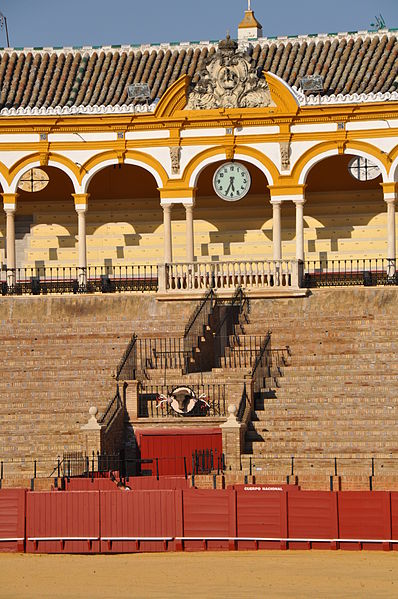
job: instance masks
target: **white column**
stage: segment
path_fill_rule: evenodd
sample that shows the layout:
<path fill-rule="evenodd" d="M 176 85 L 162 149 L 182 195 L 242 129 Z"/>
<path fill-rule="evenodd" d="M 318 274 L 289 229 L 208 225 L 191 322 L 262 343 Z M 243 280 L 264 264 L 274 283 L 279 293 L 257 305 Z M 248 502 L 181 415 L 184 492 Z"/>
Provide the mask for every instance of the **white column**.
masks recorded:
<path fill-rule="evenodd" d="M 282 251 L 281 228 L 281 200 L 270 200 L 273 208 L 273 260 L 282 260 Z"/>
<path fill-rule="evenodd" d="M 395 200 L 395 194 L 391 194 L 392 197 L 386 197 L 384 198 L 387 205 L 387 259 L 394 260 L 396 259 L 396 235 Z"/>
<path fill-rule="evenodd" d="M 194 232 L 193 209 L 194 208 L 193 204 L 184 204 L 186 212 L 186 256 L 187 262 L 192 263 L 194 260 Z"/>
<path fill-rule="evenodd" d="M 86 285 L 87 281 L 87 261 L 86 238 L 86 215 L 87 207 L 83 208 L 75 208 L 78 215 L 78 258 L 79 280 L 79 285 Z"/>
<path fill-rule="evenodd" d="M 296 208 L 296 259 L 304 262 L 304 212 L 303 208 L 305 203 L 305 199 L 301 197 L 293 200 L 295 204 Z"/>
<path fill-rule="evenodd" d="M 17 205 L 17 200 L 18 194 L 15 193 L 11 194 L 2 194 L 4 210 L 6 214 L 6 254 L 7 276 L 7 283 L 9 287 L 13 287 L 16 282 L 16 260 L 15 237 L 15 216 Z"/>
<path fill-rule="evenodd" d="M 171 212 L 172 204 L 162 204 L 163 212 L 164 234 L 164 261 L 167 265 L 172 262 L 172 239 L 171 216 Z"/>
<path fill-rule="evenodd" d="M 86 232 L 86 214 L 88 207 L 89 194 L 73 194 L 75 203 L 75 207 L 78 217 L 78 279 L 80 287 L 85 287 L 87 283 L 87 265 Z"/>

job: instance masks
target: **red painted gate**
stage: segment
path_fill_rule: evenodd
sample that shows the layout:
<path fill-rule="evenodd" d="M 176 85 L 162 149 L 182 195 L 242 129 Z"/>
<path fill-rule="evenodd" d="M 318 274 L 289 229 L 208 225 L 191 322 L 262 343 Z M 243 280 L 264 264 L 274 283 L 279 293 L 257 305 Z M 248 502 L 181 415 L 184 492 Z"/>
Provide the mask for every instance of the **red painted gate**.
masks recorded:
<path fill-rule="evenodd" d="M 222 452 L 222 439 L 221 430 L 217 428 L 198 429 L 167 429 L 161 430 L 157 429 L 137 430 L 136 433 L 137 442 L 140 449 L 142 460 L 150 459 L 157 460 L 159 475 L 185 475 L 184 457 L 188 475 L 192 473 L 192 455 L 195 451 L 199 452 L 208 450 L 213 452 L 215 463 L 215 468 L 217 468 L 217 458 L 221 460 Z M 143 465 L 142 468 L 151 471 L 152 475 L 156 475 L 156 461 L 152 464 Z"/>

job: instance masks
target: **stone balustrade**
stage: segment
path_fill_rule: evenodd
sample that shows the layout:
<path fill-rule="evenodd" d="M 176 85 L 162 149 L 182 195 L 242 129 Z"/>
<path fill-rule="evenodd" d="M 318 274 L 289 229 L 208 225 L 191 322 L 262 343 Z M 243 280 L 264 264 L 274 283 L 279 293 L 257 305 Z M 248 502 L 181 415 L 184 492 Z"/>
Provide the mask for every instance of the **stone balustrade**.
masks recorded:
<path fill-rule="evenodd" d="M 233 290 L 240 286 L 249 291 L 253 290 L 279 290 L 297 289 L 301 286 L 302 272 L 302 262 L 295 260 L 242 260 L 238 261 L 211 262 L 203 263 L 190 262 L 172 263 L 159 267 L 159 293 L 185 293 L 195 291 L 203 291 L 212 287 L 216 290 Z"/>

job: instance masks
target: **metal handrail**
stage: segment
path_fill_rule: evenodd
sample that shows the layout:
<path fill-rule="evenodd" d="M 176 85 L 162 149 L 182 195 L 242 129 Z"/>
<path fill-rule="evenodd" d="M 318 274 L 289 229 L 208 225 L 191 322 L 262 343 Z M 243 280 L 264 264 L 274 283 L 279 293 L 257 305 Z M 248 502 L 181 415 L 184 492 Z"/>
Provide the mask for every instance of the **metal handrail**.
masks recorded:
<path fill-rule="evenodd" d="M 122 358 L 117 368 L 116 373 L 116 380 L 118 381 L 120 377 L 122 371 L 127 362 L 130 356 L 132 351 L 135 350 L 137 339 L 137 335 L 135 334 L 134 333 L 129 343 L 127 348 L 124 353 Z M 133 381 L 135 377 L 135 373 L 136 365 L 134 365 L 133 372 Z"/>
<path fill-rule="evenodd" d="M 122 406 L 122 402 L 120 394 L 119 386 L 117 386 L 116 394 L 112 400 L 109 403 L 104 413 L 98 422 L 102 425 L 108 428 L 111 423 L 118 412 Z"/>

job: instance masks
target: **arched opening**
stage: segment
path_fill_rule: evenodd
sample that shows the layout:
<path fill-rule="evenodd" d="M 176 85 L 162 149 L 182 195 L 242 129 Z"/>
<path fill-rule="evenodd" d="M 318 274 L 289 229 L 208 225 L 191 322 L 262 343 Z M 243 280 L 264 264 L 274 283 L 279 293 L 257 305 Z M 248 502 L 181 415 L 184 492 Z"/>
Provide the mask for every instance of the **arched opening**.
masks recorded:
<path fill-rule="evenodd" d="M 272 258 L 272 208 L 270 204 L 270 195 L 267 178 L 257 167 L 249 163 L 239 160 L 249 171 L 251 178 L 251 188 L 245 197 L 237 201 L 225 201 L 216 194 L 213 187 L 213 176 L 217 169 L 227 161 L 221 160 L 205 167 L 198 177 L 195 210 L 195 255 L 198 260 L 209 261 L 225 260 L 256 259 Z"/>
<path fill-rule="evenodd" d="M 157 183 L 151 173 L 140 167 L 126 164 L 108 166 L 96 173 L 89 183 L 88 190 L 90 196 L 86 216 L 87 258 L 88 265 L 122 266 L 134 264 L 155 264 L 163 261 L 163 235 L 158 232 L 163 222 L 163 218 Z"/>
<path fill-rule="evenodd" d="M 29 171 L 19 179 L 17 191 L 18 195 L 17 208 L 15 216 L 15 240 L 16 262 L 17 268 L 32 268 L 66 266 L 74 266 L 76 262 L 77 251 L 76 247 L 77 221 L 73 203 L 74 186 L 67 174 L 58 168 L 50 166 L 44 166 L 39 169 L 48 175 L 48 182 L 43 188 L 35 182 L 36 175 Z M 27 184 L 31 178 L 31 186 Z"/>
<path fill-rule="evenodd" d="M 326 158 L 314 165 L 308 174 L 306 194 L 307 201 L 304 208 L 305 244 L 306 259 L 310 261 L 327 260 L 354 260 L 366 258 L 385 258 L 387 245 L 386 228 L 386 206 L 383 200 L 383 192 L 381 186 L 382 176 L 379 170 L 367 171 L 367 165 L 371 166 L 371 161 L 367 162 L 363 159 L 359 162 L 353 155 L 340 155 Z M 352 160 L 357 162 L 350 167 Z"/>

